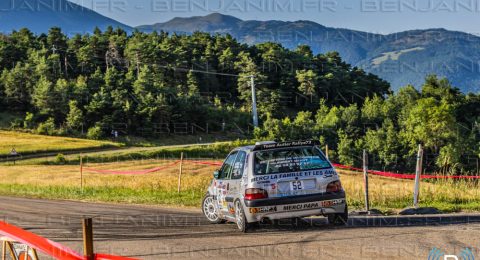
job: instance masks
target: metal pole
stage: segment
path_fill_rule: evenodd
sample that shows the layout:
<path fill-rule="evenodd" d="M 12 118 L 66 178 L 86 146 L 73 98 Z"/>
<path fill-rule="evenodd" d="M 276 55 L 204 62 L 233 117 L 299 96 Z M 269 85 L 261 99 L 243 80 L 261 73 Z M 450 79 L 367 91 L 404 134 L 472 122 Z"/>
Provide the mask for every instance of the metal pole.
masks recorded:
<path fill-rule="evenodd" d="M 418 208 L 419 191 L 420 179 L 422 171 L 423 153 L 422 145 L 420 143 L 418 150 L 417 156 L 416 173 L 415 179 L 414 194 L 414 201 L 413 203 L 415 208 Z"/>
<path fill-rule="evenodd" d="M 82 223 L 83 233 L 84 256 L 85 256 L 87 260 L 93 260 L 94 258 L 93 236 L 93 222 L 91 218 L 87 218 L 89 219 L 83 219 Z"/>
<path fill-rule="evenodd" d="M 364 179 L 365 197 L 365 208 L 368 213 L 369 210 L 369 194 L 368 175 L 368 156 L 366 151 L 364 148 L 363 153 L 363 165 Z"/>
<path fill-rule="evenodd" d="M 178 187 L 177 192 L 180 193 L 181 189 L 181 177 L 183 169 L 183 159 L 184 157 L 183 152 L 181 152 L 180 165 L 178 179 Z"/>
<path fill-rule="evenodd" d="M 81 191 L 83 194 L 83 156 L 84 155 L 80 154 L 80 181 Z"/>
<path fill-rule="evenodd" d="M 325 155 L 328 161 L 329 157 L 329 151 L 328 144 L 326 144 L 325 149 Z"/>
<path fill-rule="evenodd" d="M 252 75 L 250 76 L 251 80 L 251 84 L 252 98 L 252 105 L 253 123 L 254 127 L 258 127 L 259 123 L 258 122 L 257 105 L 256 96 L 255 86 L 254 75 Z"/>

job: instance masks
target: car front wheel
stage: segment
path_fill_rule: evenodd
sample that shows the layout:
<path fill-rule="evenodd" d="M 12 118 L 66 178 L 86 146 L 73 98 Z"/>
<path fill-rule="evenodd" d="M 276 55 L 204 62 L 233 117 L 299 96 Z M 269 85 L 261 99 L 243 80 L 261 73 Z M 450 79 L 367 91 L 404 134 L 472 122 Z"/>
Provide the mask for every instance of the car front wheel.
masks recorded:
<path fill-rule="evenodd" d="M 204 215 L 210 223 L 215 224 L 223 223 L 224 221 L 219 217 L 218 210 L 216 203 L 212 195 L 207 194 L 204 198 L 202 202 L 202 210 Z"/>

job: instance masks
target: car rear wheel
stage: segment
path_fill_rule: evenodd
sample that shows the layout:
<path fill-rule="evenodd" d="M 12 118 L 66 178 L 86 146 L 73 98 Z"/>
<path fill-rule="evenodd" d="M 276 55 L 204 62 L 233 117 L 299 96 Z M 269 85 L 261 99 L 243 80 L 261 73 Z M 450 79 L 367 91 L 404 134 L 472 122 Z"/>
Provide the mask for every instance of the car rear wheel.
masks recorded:
<path fill-rule="evenodd" d="M 348 220 L 348 207 L 349 206 L 345 205 L 345 209 L 343 213 L 329 214 L 328 217 L 327 215 L 329 224 L 337 226 L 343 226 L 347 224 Z"/>
<path fill-rule="evenodd" d="M 235 203 L 235 217 L 236 223 L 238 228 L 241 232 L 246 233 L 252 228 L 252 223 L 248 223 L 245 215 L 244 210 L 240 202 L 240 201 L 237 200 Z"/>
<path fill-rule="evenodd" d="M 218 211 L 215 200 L 214 199 L 212 195 L 207 194 L 204 198 L 202 202 L 202 210 L 204 215 L 210 223 L 215 224 L 223 223 L 224 221 L 219 216 Z"/>

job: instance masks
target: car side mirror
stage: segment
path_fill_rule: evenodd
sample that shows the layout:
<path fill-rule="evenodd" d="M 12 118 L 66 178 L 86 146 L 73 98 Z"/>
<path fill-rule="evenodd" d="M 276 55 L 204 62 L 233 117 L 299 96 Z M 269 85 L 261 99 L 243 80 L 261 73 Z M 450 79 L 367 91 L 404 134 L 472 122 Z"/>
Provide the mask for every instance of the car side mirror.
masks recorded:
<path fill-rule="evenodd" d="M 216 179 L 220 178 L 219 177 L 219 171 L 217 170 L 213 172 L 213 177 Z"/>

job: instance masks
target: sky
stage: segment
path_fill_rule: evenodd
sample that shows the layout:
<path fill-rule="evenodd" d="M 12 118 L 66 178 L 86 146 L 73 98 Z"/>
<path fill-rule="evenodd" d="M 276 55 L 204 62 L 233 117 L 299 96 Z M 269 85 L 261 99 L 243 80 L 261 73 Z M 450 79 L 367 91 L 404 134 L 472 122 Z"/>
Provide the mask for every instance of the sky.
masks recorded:
<path fill-rule="evenodd" d="M 237 17 L 244 20 L 281 20 L 285 21 L 308 20 L 316 22 L 329 27 L 346 28 L 376 33 L 392 33 L 406 30 L 434 28 L 443 28 L 451 30 L 463 31 L 480 35 L 480 28 L 477 24 L 480 20 L 480 0 L 70 0 L 130 26 L 134 26 L 164 22 L 176 17 L 201 16 L 216 12 Z"/>

